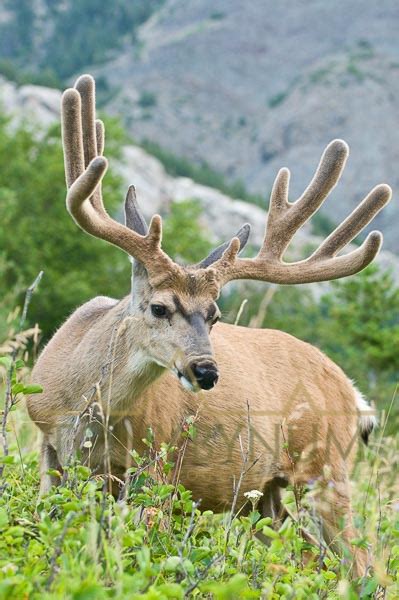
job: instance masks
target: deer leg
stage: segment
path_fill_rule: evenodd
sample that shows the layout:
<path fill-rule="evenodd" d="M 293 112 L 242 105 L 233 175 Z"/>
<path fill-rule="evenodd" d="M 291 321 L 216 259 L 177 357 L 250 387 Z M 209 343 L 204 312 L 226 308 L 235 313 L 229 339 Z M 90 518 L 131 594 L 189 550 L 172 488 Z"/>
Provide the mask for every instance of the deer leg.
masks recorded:
<path fill-rule="evenodd" d="M 366 575 L 370 562 L 367 551 L 365 549 L 353 547 L 350 541 L 357 537 L 352 521 L 352 513 L 349 489 L 349 483 L 347 480 L 333 481 L 328 481 L 328 486 L 324 486 L 316 499 L 316 508 L 318 513 L 322 519 L 323 535 L 326 542 L 331 548 L 334 551 L 341 555 L 349 552 L 352 559 L 352 568 L 354 577 L 360 577 Z"/>
<path fill-rule="evenodd" d="M 272 520 L 272 527 L 277 530 L 278 530 L 288 515 L 281 502 L 281 491 L 280 487 L 274 479 L 265 486 L 262 499 L 259 508 L 261 514 L 261 518 L 270 517 Z M 257 532 L 256 537 L 266 545 L 270 545 L 271 540 L 261 532 Z"/>
<path fill-rule="evenodd" d="M 44 437 L 41 445 L 40 466 L 40 485 L 39 498 L 40 498 L 49 493 L 52 486 L 58 486 L 60 483 L 60 478 L 53 474 L 48 473 L 49 470 L 57 470 L 62 474 L 62 469 L 59 463 L 56 451 L 46 438 Z"/>

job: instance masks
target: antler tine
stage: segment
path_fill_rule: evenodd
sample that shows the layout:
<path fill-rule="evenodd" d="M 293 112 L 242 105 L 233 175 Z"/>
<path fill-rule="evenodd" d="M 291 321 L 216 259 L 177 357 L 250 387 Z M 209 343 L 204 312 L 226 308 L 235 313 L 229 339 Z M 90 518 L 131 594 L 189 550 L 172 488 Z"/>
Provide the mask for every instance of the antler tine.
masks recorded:
<path fill-rule="evenodd" d="M 289 170 L 281 169 L 276 178 L 272 192 L 267 227 L 262 247 L 255 259 L 239 259 L 228 248 L 221 259 L 212 266 L 217 272 L 221 286 L 233 279 L 251 279 L 283 284 L 296 284 L 330 280 L 354 274 L 364 268 L 375 258 L 382 244 L 382 234 L 378 232 L 371 232 L 359 248 L 343 256 L 335 256 L 343 248 L 366 227 L 375 216 L 391 199 L 391 188 L 384 184 L 376 186 L 350 215 L 341 223 L 309 258 L 298 262 L 288 263 L 283 262 L 282 257 L 290 241 L 297 230 L 319 207 L 336 184 L 344 167 L 348 154 L 348 146 L 341 140 L 335 140 L 328 145 L 322 157 L 314 177 L 302 196 L 294 203 L 288 203 Z"/>
<path fill-rule="evenodd" d="M 87 232 L 98 237 L 104 237 L 99 233 L 102 231 L 104 218 L 112 220 L 106 213 L 100 215 L 90 202 L 90 198 L 96 188 L 100 183 L 107 169 L 108 163 L 105 157 L 95 157 L 81 175 L 73 182 L 68 191 L 66 202 L 69 211 L 78 225 Z"/>
<path fill-rule="evenodd" d="M 141 212 L 137 201 L 135 187 L 132 185 L 129 187 L 125 201 L 125 223 L 128 228 L 144 236 L 148 234 L 148 227 L 146 222 Z"/>
<path fill-rule="evenodd" d="M 95 120 L 96 133 L 97 155 L 102 155 L 104 151 L 105 131 L 105 129 L 103 121 L 99 119 Z"/>
<path fill-rule="evenodd" d="M 82 136 L 81 113 L 81 99 L 79 93 L 74 89 L 67 89 L 62 96 L 62 139 L 63 143 L 65 172 L 67 187 L 69 188 L 72 184 L 83 172 L 85 167 L 84 160 L 84 154 Z"/>
<path fill-rule="evenodd" d="M 301 225 L 307 221 L 318 209 L 329 194 L 336 185 L 339 180 L 345 166 L 349 153 L 349 147 L 342 139 L 336 139 L 329 143 L 323 153 L 313 178 L 301 197 L 292 205 L 292 212 L 298 219 Z"/>
<path fill-rule="evenodd" d="M 87 167 L 91 160 L 98 155 L 97 150 L 96 130 L 95 121 L 95 84 L 94 80 L 91 76 L 86 74 L 79 77 L 76 82 L 74 87 L 79 92 L 81 99 L 81 109 L 82 135 L 84 151 L 85 165 Z"/>
<path fill-rule="evenodd" d="M 385 184 L 380 184 L 374 188 L 343 222 L 331 233 L 315 252 L 312 256 L 312 259 L 318 259 L 328 257 L 333 257 L 359 234 L 385 205 L 389 202 L 392 192 L 390 187 Z"/>
<path fill-rule="evenodd" d="M 315 174 L 307 188 L 298 200 L 293 203 L 289 203 L 288 194 L 290 174 L 288 169 L 281 169 L 276 178 L 271 195 L 266 232 L 260 256 L 274 256 L 281 258 L 297 230 L 315 213 L 335 186 L 339 179 L 345 165 L 349 152 L 347 144 L 343 141 L 338 139 L 331 142 L 324 151 Z"/>
<path fill-rule="evenodd" d="M 85 168 L 97 155 L 102 155 L 104 138 L 104 128 L 102 123 L 102 132 L 97 125 L 95 117 L 95 82 L 92 76 L 86 74 L 79 77 L 76 82 L 74 87 L 79 92 L 81 99 L 82 140 L 84 152 Z M 103 214 L 106 213 L 103 203 L 102 196 L 101 181 L 95 189 L 90 200 L 95 209 Z"/>

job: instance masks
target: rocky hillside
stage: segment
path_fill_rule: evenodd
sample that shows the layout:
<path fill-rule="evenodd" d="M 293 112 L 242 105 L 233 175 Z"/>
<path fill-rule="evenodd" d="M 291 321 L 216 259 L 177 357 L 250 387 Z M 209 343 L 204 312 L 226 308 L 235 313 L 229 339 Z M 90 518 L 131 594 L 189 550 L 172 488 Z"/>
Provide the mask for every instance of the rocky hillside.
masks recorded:
<path fill-rule="evenodd" d="M 292 170 L 292 198 L 300 193 L 309 180 L 325 145 L 334 137 L 343 137 L 351 146 L 351 155 L 341 186 L 323 210 L 335 221 L 343 217 L 370 188 L 381 181 L 389 182 L 396 192 L 399 186 L 399 140 L 398 129 L 399 107 L 399 45 L 397 33 L 399 6 L 395 0 L 384 0 L 374 3 L 357 0 L 326 2 L 315 0 L 276 3 L 271 0 L 253 0 L 245 4 L 238 0 L 166 0 L 162 7 L 138 31 L 139 45 L 126 45 L 116 58 L 95 71 L 103 76 L 115 94 L 107 107 L 123 117 L 135 138 L 154 140 L 169 150 L 198 162 L 206 161 L 232 181 L 241 178 L 250 191 L 267 195 L 277 170 L 284 165 Z M 399 253 L 398 219 L 399 205 L 397 198 L 377 220 L 377 225 L 384 230 L 387 247 Z"/>
<path fill-rule="evenodd" d="M 266 211 L 257 206 L 237 199 L 233 199 L 213 188 L 201 185 L 186 177 L 171 177 L 160 162 L 137 145 L 128 145 L 123 148 L 121 161 L 113 165 L 122 177 L 126 187 L 133 183 L 136 187 L 141 207 L 148 219 L 155 212 L 167 213 L 171 201 L 181 201 L 194 198 L 202 208 L 202 224 L 216 242 L 230 237 L 244 222 L 249 222 L 252 227 L 250 242 L 256 248 L 261 244 L 267 215 Z M 56 90 L 33 85 L 19 86 L 0 78 L 0 106 L 11 116 L 14 123 L 24 121 L 45 127 L 59 120 L 59 113 L 61 93 Z M 298 259 L 306 249 L 321 241 L 311 233 L 310 225 L 306 225 L 295 237 L 291 258 Z M 395 255 L 388 251 L 382 251 L 378 260 L 382 267 L 392 268 L 395 277 L 399 282 L 399 261 Z"/>

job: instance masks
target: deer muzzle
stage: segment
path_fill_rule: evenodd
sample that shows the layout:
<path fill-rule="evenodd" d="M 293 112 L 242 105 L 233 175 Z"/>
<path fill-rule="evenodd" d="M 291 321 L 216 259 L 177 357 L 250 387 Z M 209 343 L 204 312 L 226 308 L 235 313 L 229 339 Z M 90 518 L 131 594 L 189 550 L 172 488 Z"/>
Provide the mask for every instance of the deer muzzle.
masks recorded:
<path fill-rule="evenodd" d="M 219 378 L 219 374 L 217 368 L 215 364 L 210 362 L 199 363 L 195 362 L 190 365 L 190 369 L 193 377 L 196 383 L 200 389 L 205 390 L 209 390 L 213 388 L 216 384 Z"/>

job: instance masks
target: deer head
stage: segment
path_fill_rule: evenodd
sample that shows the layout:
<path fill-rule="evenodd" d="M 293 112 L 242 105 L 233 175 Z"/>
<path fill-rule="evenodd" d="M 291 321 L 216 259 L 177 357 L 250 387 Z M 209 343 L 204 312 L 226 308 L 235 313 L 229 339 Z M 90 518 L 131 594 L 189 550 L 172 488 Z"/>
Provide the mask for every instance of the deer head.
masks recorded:
<path fill-rule="evenodd" d="M 237 279 L 251 279 L 282 284 L 295 284 L 330 280 L 354 274 L 366 267 L 375 257 L 382 243 L 382 233 L 372 231 L 360 247 L 344 255 L 337 255 L 374 217 L 391 198 L 391 189 L 386 185 L 378 185 L 320 246 L 308 259 L 292 263 L 283 262 L 283 256 L 294 234 L 318 209 L 339 180 L 349 153 L 348 146 L 341 140 L 332 141 L 324 152 L 312 181 L 299 199 L 292 203 L 288 201 L 289 170 L 280 169 L 273 187 L 264 241 L 258 255 L 253 259 L 237 257 L 248 240 L 249 226 L 245 225 L 231 241 L 218 247 L 198 265 L 182 266 L 173 261 L 161 248 L 162 231 L 161 216 L 154 215 L 148 227 L 138 206 L 134 188 L 129 188 L 125 204 L 125 226 L 110 217 L 104 207 L 101 191 L 101 181 L 107 169 L 107 159 L 103 156 L 104 130 L 102 122 L 95 119 L 95 103 L 94 80 L 86 74 L 78 79 L 74 88 L 64 92 L 62 103 L 62 121 L 66 179 L 68 188 L 67 208 L 76 223 L 86 232 L 121 248 L 134 260 L 132 295 L 130 308 L 136 327 L 140 327 L 140 347 L 147 359 L 173 371 L 186 388 L 211 389 L 218 381 L 218 371 L 210 340 L 210 331 L 220 315 L 216 302 L 222 288 L 227 282 Z"/>

